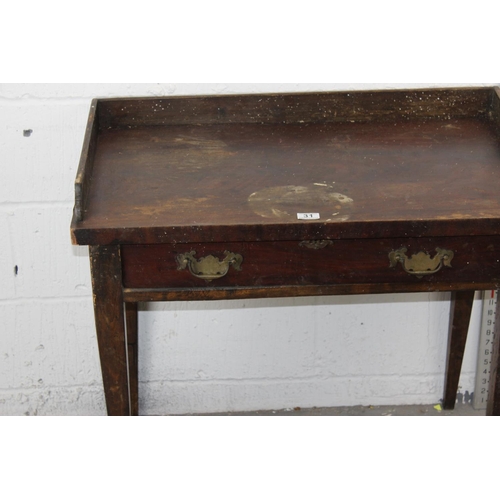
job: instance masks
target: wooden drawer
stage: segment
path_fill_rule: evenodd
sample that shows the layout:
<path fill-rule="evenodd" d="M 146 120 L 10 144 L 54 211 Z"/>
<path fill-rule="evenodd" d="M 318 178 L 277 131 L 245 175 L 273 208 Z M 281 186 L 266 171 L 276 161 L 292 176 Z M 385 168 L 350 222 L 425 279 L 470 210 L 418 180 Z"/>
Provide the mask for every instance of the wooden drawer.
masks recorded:
<path fill-rule="evenodd" d="M 428 282 L 433 283 L 472 283 L 491 282 L 500 278 L 500 237 L 458 237 L 450 238 L 343 240 L 312 242 L 288 241 L 284 242 L 230 243 L 214 243 L 186 245 L 122 245 L 123 279 L 125 288 L 149 288 L 256 287 L 315 285 Z"/>

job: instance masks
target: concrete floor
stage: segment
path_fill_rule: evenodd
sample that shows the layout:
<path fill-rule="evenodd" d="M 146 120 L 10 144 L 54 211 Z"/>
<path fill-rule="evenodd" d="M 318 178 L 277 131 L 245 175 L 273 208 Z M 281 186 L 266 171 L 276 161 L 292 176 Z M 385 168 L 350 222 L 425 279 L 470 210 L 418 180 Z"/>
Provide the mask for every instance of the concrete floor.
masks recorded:
<path fill-rule="evenodd" d="M 244 413 L 229 413 L 206 415 L 209 416 L 463 416 L 486 416 L 486 410 L 476 410 L 469 404 L 458 404 L 454 411 L 441 411 L 433 405 L 427 406 L 387 406 L 365 407 L 331 408 L 295 409 L 291 409 L 276 411 L 265 411 Z"/>

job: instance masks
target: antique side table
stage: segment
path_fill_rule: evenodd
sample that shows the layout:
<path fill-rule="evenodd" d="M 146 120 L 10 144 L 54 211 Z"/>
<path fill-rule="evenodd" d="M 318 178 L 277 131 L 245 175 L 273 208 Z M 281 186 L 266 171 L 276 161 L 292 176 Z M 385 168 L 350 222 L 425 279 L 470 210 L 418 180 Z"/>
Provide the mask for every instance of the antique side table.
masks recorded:
<path fill-rule="evenodd" d="M 97 332 L 108 414 L 113 415 L 138 415 L 137 336 L 137 303 L 144 301 L 206 300 L 350 294 L 451 291 L 453 300 L 444 400 L 447 410 L 454 407 L 475 290 L 498 289 L 500 278 L 500 96 L 498 88 L 462 89 L 157 98 L 105 99 L 93 100 L 76 183 L 75 211 L 71 229 L 73 244 L 89 245 Z M 500 384 L 498 370 L 500 335 L 496 335 L 496 344 L 491 371 L 488 415 L 500 415 Z"/>

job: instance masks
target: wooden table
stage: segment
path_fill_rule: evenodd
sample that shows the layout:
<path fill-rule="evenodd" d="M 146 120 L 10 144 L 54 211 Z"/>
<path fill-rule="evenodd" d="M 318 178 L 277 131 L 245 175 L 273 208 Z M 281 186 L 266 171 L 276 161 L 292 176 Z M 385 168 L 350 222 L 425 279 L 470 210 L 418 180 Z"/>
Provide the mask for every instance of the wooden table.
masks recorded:
<path fill-rule="evenodd" d="M 444 402 L 446 410 L 454 407 L 475 290 L 498 289 L 500 278 L 500 93 L 496 88 L 403 91 L 121 99 L 93 100 L 77 178 L 72 237 L 74 244 L 89 245 L 97 332 L 108 414 L 113 415 L 138 415 L 137 336 L 137 303 L 145 301 L 207 300 L 310 296 L 317 295 L 451 291 L 453 300 Z M 488 414 L 500 415 L 499 338 L 498 334 L 492 370 Z"/>

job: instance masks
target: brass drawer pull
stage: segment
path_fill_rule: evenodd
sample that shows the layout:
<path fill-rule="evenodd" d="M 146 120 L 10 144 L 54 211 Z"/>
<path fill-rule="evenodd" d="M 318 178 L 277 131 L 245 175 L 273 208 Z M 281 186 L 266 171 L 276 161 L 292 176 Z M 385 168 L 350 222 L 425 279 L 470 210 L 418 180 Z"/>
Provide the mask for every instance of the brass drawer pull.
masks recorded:
<path fill-rule="evenodd" d="M 183 254 L 177 256 L 178 268 L 179 271 L 184 270 L 188 268 L 192 275 L 203 280 L 210 281 L 222 278 L 227 275 L 231 266 L 238 271 L 240 271 L 243 258 L 241 255 L 226 251 L 224 253 L 226 257 L 222 261 L 211 255 L 202 258 L 198 260 L 195 258 L 196 252 L 194 251 Z"/>
<path fill-rule="evenodd" d="M 436 248 L 437 253 L 435 257 L 431 257 L 428 253 L 421 252 L 411 257 L 406 256 L 407 248 L 403 248 L 399 250 L 391 252 L 389 255 L 391 267 L 395 268 L 400 262 L 406 272 L 419 278 L 439 272 L 444 266 L 451 267 L 451 263 L 455 253 L 453 251 Z"/>

